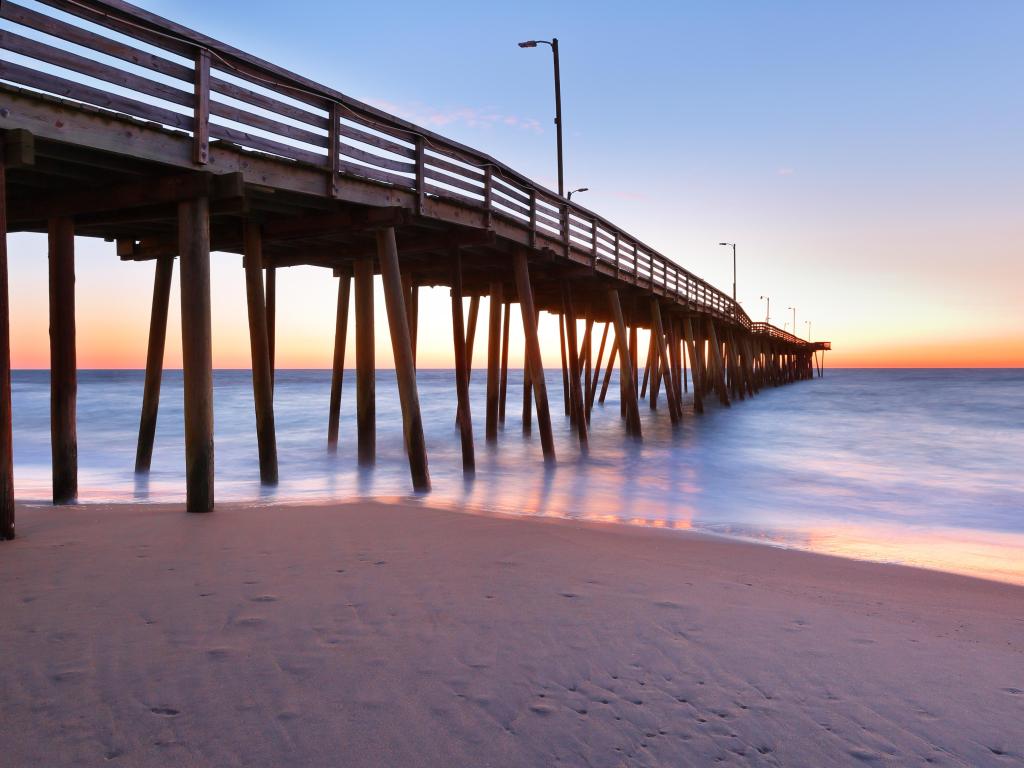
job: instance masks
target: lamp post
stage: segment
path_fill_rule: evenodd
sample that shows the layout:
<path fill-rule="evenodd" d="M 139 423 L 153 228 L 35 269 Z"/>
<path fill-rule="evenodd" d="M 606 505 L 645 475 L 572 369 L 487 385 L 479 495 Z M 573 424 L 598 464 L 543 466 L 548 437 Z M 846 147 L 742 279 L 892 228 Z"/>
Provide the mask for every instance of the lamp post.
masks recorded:
<path fill-rule="evenodd" d="M 578 193 L 589 191 L 589 188 L 579 188 L 569 191 L 566 196 L 567 200 L 571 201 L 572 195 Z"/>
<path fill-rule="evenodd" d="M 734 243 L 720 242 L 719 246 L 731 246 L 733 258 L 733 300 L 736 301 L 737 292 L 736 289 L 736 244 Z"/>
<path fill-rule="evenodd" d="M 770 324 L 770 297 L 766 296 L 759 297 L 767 302 L 766 311 L 766 324 Z"/>
<path fill-rule="evenodd" d="M 535 48 L 539 44 L 544 44 L 550 46 L 553 54 L 555 101 L 556 114 L 555 119 L 557 143 L 558 187 L 559 196 L 564 198 L 563 146 L 560 85 L 559 46 L 557 37 L 550 40 L 535 40 L 525 41 L 518 44 L 522 48 Z"/>
<path fill-rule="evenodd" d="M 808 341 L 811 341 L 811 321 L 805 321 L 805 325 L 806 324 L 808 329 L 807 333 L 807 337 Z"/>
<path fill-rule="evenodd" d="M 795 321 L 796 313 L 796 309 L 797 308 L 793 307 L 786 308 L 792 311 L 793 315 L 792 314 L 793 321 L 792 325 L 793 329 L 793 334 L 796 335 L 796 319 Z"/>

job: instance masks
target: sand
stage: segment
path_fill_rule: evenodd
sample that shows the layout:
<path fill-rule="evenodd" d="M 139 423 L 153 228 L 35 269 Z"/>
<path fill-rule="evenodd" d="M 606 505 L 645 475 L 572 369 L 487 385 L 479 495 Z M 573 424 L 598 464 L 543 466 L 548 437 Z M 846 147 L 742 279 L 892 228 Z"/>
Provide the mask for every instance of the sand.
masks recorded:
<path fill-rule="evenodd" d="M 680 532 L 521 518 L 488 517 L 419 506 L 370 502 L 330 506 L 220 506 L 212 516 L 189 516 L 172 506 L 25 507 L 19 510 L 19 540 L 0 546 L 0 763 L 5 766 L 496 766 L 875 765 L 1004 766 L 1024 764 L 1024 588 L 946 574 L 842 559 Z"/>

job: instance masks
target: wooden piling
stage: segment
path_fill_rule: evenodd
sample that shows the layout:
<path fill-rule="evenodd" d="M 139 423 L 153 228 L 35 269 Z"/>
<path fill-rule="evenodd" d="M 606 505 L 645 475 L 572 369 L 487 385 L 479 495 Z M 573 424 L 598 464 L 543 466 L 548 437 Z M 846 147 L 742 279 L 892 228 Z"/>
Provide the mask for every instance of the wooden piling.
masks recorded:
<path fill-rule="evenodd" d="M 52 456 L 53 504 L 63 504 L 73 502 L 77 496 L 77 451 L 76 406 L 77 387 L 75 321 L 74 224 L 71 218 L 56 218 L 49 221 L 49 314 L 51 374 L 51 449 Z"/>
<path fill-rule="evenodd" d="M 603 357 L 609 329 L 610 323 L 605 323 L 595 362 L 592 380 L 587 395 L 587 403 L 588 419 L 593 407 L 597 388 L 603 364 Z"/>
<path fill-rule="evenodd" d="M 666 395 L 672 424 L 678 423 L 681 417 L 681 408 L 677 400 L 675 388 L 670 376 L 671 368 L 665 337 L 658 298 L 651 298 L 651 309 L 652 325 L 651 332 L 654 343 L 657 365 L 666 372 Z M 652 398 L 655 396 L 652 389 Z"/>
<path fill-rule="evenodd" d="M 404 433 L 413 485 L 416 491 L 429 491 L 430 481 L 425 441 L 416 380 L 416 371 L 406 304 L 408 295 L 403 289 L 394 228 L 377 230 L 377 248 L 395 363 L 396 378 L 403 417 Z"/>
<path fill-rule="evenodd" d="M 621 385 L 626 406 L 627 433 L 641 438 L 642 431 L 636 394 L 635 380 L 630 351 L 627 341 L 627 332 L 617 289 L 609 289 L 608 296 L 616 332 L 616 344 L 619 356 Z"/>
<path fill-rule="evenodd" d="M 538 425 L 541 435 L 542 448 L 546 462 L 555 462 L 555 452 L 550 415 L 539 340 L 537 330 L 537 316 L 535 311 L 526 252 L 522 250 L 516 250 L 513 260 L 517 291 L 519 296 L 531 378 L 531 384 L 536 404 Z"/>
<path fill-rule="evenodd" d="M 719 396 L 720 402 L 726 406 L 731 406 L 725 379 L 725 366 L 723 360 L 721 347 L 718 339 L 713 321 L 708 317 L 707 324 L 707 331 L 714 362 L 714 372 L 713 376 L 714 384 Z"/>
<path fill-rule="evenodd" d="M 493 442 L 497 440 L 499 408 L 501 336 L 503 301 L 503 287 L 501 282 L 492 282 L 490 286 L 487 361 L 485 438 L 487 442 Z"/>
<path fill-rule="evenodd" d="M 511 302 L 505 302 L 502 326 L 502 343 L 498 414 L 499 424 L 504 425 L 505 419 L 508 382 L 508 369 Z"/>
<path fill-rule="evenodd" d="M 566 326 L 566 340 L 568 345 L 569 359 L 570 389 L 570 397 L 577 434 L 581 444 L 585 446 L 588 438 L 587 431 L 587 422 L 584 401 L 580 383 L 581 377 L 580 361 L 578 352 L 577 327 L 577 320 L 572 299 L 571 289 L 568 282 L 563 282 L 562 287 L 563 307 Z"/>
<path fill-rule="evenodd" d="M 618 339 L 617 335 L 612 341 L 609 351 L 609 355 L 607 367 L 604 375 L 599 398 L 599 404 L 603 405 L 606 397 L 616 357 L 618 346 Z"/>
<path fill-rule="evenodd" d="M 156 262 L 143 395 L 135 468 L 136 473 L 150 472 L 160 395 L 169 303 L 175 257 L 167 255 L 158 258 Z"/>
<path fill-rule="evenodd" d="M 366 466 L 374 464 L 376 441 L 375 406 L 374 275 L 373 258 L 362 258 L 355 261 L 353 285 L 354 289 L 357 378 L 356 382 L 357 418 L 357 451 L 359 464 Z"/>
<path fill-rule="evenodd" d="M 457 249 L 453 255 L 453 263 L 451 297 L 456 383 L 456 389 L 458 401 L 458 423 L 460 430 L 464 473 L 471 473 L 475 472 L 475 459 L 472 428 L 471 407 L 469 392 L 469 386 L 467 348 L 463 314 L 463 296 L 461 255 Z"/>
<path fill-rule="evenodd" d="M 334 453 L 337 449 L 340 425 L 340 413 L 344 375 L 344 368 L 346 352 L 349 308 L 352 278 L 347 271 L 339 276 L 334 346 L 332 364 L 332 376 L 329 409 L 328 438 L 328 450 Z"/>
<path fill-rule="evenodd" d="M 683 322 L 684 334 L 689 353 L 694 380 L 693 389 L 693 405 L 695 413 L 703 413 L 703 398 L 702 393 L 703 381 L 700 377 L 701 371 L 697 348 L 692 322 L 690 317 L 686 316 Z"/>
<path fill-rule="evenodd" d="M 210 269 L 209 200 L 202 197 L 178 203 L 178 247 L 180 255 L 181 318 L 183 366 L 186 472 L 186 508 L 190 513 L 212 512 L 214 505 L 214 440 Z"/>
<path fill-rule="evenodd" d="M 570 417 L 570 423 L 575 417 L 571 408 L 569 384 L 569 379 L 566 350 L 566 340 L 565 317 L 563 313 L 559 313 L 559 327 L 560 349 L 562 375 L 563 395 L 563 404 L 565 414 Z"/>
<path fill-rule="evenodd" d="M 8 273 L 6 196 L 6 171 L 2 151 L 0 147 L 0 540 L 12 540 L 16 534 L 13 474 L 13 448 L 11 380 L 9 294 Z"/>
<path fill-rule="evenodd" d="M 275 380 L 276 367 L 276 268 L 269 266 L 266 270 L 265 300 L 267 324 L 268 346 L 272 386 Z"/>
<path fill-rule="evenodd" d="M 254 399 L 261 483 L 270 485 L 278 483 L 278 468 L 273 400 L 273 386 L 270 366 L 268 332 L 263 279 L 262 234 L 259 224 L 248 220 L 244 225 L 244 267 L 247 299 Z"/>

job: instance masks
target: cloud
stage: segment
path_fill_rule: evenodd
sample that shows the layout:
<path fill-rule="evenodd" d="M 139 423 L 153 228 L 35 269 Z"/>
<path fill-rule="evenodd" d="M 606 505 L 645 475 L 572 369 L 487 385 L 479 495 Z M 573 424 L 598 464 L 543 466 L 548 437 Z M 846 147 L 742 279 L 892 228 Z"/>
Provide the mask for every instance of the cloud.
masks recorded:
<path fill-rule="evenodd" d="M 383 110 L 387 111 L 424 126 L 437 129 L 456 124 L 460 124 L 473 128 L 489 129 L 495 126 L 506 126 L 538 134 L 543 133 L 543 128 L 537 119 L 505 114 L 489 108 L 467 107 L 457 107 L 445 109 L 439 109 L 420 104 L 410 104 L 404 105 L 381 101 L 377 101 L 373 104 Z"/>
<path fill-rule="evenodd" d="M 788 167 L 779 167 L 777 170 L 777 175 L 782 176 L 790 176 L 795 174 L 795 169 Z"/>

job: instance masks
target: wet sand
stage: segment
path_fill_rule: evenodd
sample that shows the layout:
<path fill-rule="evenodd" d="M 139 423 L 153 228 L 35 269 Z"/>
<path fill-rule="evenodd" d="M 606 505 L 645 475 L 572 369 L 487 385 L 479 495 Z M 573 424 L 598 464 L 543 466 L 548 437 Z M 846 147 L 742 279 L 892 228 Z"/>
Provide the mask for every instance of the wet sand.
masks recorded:
<path fill-rule="evenodd" d="M 212 516 L 187 516 L 176 506 L 20 507 L 18 540 L 0 546 L 0 716 L 3 765 L 250 766 L 408 766 L 881 765 L 1010 766 L 1024 763 L 1024 588 L 948 574 L 868 563 L 679 532 L 561 521 L 481 516 L 411 505 L 364 502 L 331 506 L 221 505 Z"/>

